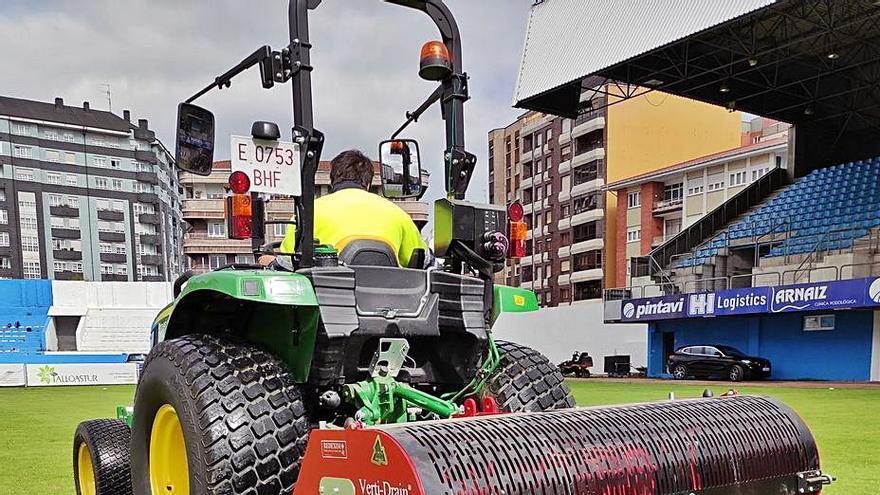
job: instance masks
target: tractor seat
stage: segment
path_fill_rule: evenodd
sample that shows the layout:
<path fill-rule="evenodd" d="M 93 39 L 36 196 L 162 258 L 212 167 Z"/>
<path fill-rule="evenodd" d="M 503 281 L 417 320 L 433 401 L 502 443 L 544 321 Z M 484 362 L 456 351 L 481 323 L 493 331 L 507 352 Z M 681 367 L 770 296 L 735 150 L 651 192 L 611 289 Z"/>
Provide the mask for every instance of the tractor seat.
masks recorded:
<path fill-rule="evenodd" d="M 378 240 L 370 239 L 355 239 L 348 243 L 338 256 L 340 260 L 349 266 L 372 266 L 395 267 L 399 267 L 397 256 L 393 249 L 386 243 Z"/>

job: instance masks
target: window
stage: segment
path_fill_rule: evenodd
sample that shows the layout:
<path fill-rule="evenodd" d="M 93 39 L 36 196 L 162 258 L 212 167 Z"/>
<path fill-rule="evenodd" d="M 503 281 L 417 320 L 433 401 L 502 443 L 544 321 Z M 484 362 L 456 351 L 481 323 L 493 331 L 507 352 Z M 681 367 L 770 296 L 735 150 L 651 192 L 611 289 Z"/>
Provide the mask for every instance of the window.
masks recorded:
<path fill-rule="evenodd" d="M 116 274 L 119 275 L 127 275 L 127 265 L 117 265 L 116 270 Z"/>
<path fill-rule="evenodd" d="M 762 167 L 758 169 L 752 170 L 751 175 L 751 180 L 754 181 L 758 179 L 769 172 L 770 169 L 768 165 L 768 167 Z"/>
<path fill-rule="evenodd" d="M 725 184 L 725 183 L 723 179 L 719 180 L 715 180 L 714 182 L 710 182 L 707 187 L 707 191 L 709 192 L 718 191 L 724 188 Z"/>
<path fill-rule="evenodd" d="M 565 259 L 567 260 L 562 260 L 560 264 L 560 273 L 565 274 L 565 273 L 569 273 L 571 268 L 571 264 L 570 260 Z"/>
<path fill-rule="evenodd" d="M 126 251 L 126 246 L 123 242 L 119 244 L 115 244 L 113 248 L 114 252 L 117 254 L 126 254 L 127 250 Z"/>
<path fill-rule="evenodd" d="M 729 174 L 729 186 L 732 187 L 742 185 L 746 183 L 747 174 L 745 170 L 740 171 Z"/>
<path fill-rule="evenodd" d="M 11 269 L 11 265 L 10 258 L 6 257 L 0 257 L 0 269 Z"/>
<path fill-rule="evenodd" d="M 79 201 L 78 197 L 74 196 L 68 196 L 68 206 L 72 208 L 79 208 Z"/>
<path fill-rule="evenodd" d="M 118 159 L 111 159 L 110 162 L 110 167 L 116 169 L 120 168 L 120 160 Z"/>
<path fill-rule="evenodd" d="M 25 181 L 34 181 L 34 171 L 31 169 L 20 168 L 16 167 L 15 172 L 15 179 Z"/>
<path fill-rule="evenodd" d="M 121 179 L 112 179 L 111 182 L 111 189 L 117 191 L 122 191 L 123 189 L 123 183 Z"/>
<path fill-rule="evenodd" d="M 562 134 L 566 134 L 570 132 L 571 131 L 572 123 L 572 119 L 567 118 L 563 118 L 561 122 L 561 130 Z"/>
<path fill-rule="evenodd" d="M 56 217 L 52 216 L 51 219 L 50 223 L 53 228 L 63 228 L 64 226 L 64 219 L 60 217 Z"/>
<path fill-rule="evenodd" d="M 640 241 L 640 229 L 638 228 L 634 228 L 632 229 L 628 229 L 627 232 L 627 242 L 635 242 Z"/>
<path fill-rule="evenodd" d="M 225 223 L 221 222 L 208 222 L 208 237 L 226 237 L 226 227 Z"/>
<path fill-rule="evenodd" d="M 672 202 L 681 200 L 683 195 L 683 183 L 674 183 L 676 184 L 665 185 L 664 190 L 664 201 Z"/>
<path fill-rule="evenodd" d="M 5 189 L 0 188 L 0 201 L 6 202 L 6 193 Z"/>
<path fill-rule="evenodd" d="M 75 262 L 73 263 L 72 264 L 72 271 L 76 273 L 82 273 L 82 263 L 80 262 Z"/>
<path fill-rule="evenodd" d="M 39 242 L 37 236 L 29 236 L 21 235 L 21 248 L 23 252 L 39 253 Z"/>
<path fill-rule="evenodd" d="M 66 269 L 65 263 L 63 262 L 56 261 L 53 263 L 54 271 L 57 272 L 64 272 Z"/>
<path fill-rule="evenodd" d="M 106 158 L 104 157 L 94 157 L 93 160 L 93 165 L 97 167 L 106 167 Z"/>
<path fill-rule="evenodd" d="M 61 174 L 49 172 L 46 176 L 48 184 L 52 184 L 59 185 L 62 183 L 62 179 Z"/>
<path fill-rule="evenodd" d="M 58 134 L 57 133 L 54 129 L 48 129 L 44 131 L 44 137 L 47 139 L 54 140 L 58 140 L 59 138 Z"/>
<path fill-rule="evenodd" d="M 27 146 L 20 146 L 16 145 L 14 148 L 14 156 L 17 158 L 29 159 L 32 158 L 32 148 Z"/>
<path fill-rule="evenodd" d="M 24 279 L 39 279 L 41 275 L 41 268 L 39 262 L 24 262 L 23 265 Z"/>
<path fill-rule="evenodd" d="M 216 269 L 226 264 L 227 264 L 226 255 L 209 255 L 209 267 L 212 269 Z"/>
<path fill-rule="evenodd" d="M 0 210 L 0 224 L 8 224 L 8 212 L 5 210 Z"/>
<path fill-rule="evenodd" d="M 235 256 L 235 263 L 249 264 L 253 264 L 254 262 L 254 256 L 252 255 L 243 255 L 239 254 Z"/>
<path fill-rule="evenodd" d="M 628 208 L 635 208 L 640 207 L 640 194 L 639 190 L 634 192 L 629 192 L 627 195 L 627 202 Z"/>
<path fill-rule="evenodd" d="M 37 220 L 35 217 L 25 216 L 20 217 L 20 230 L 28 230 L 37 231 Z"/>
<path fill-rule="evenodd" d="M 95 184 L 96 188 L 103 189 L 107 189 L 108 185 L 107 179 L 102 177 L 96 177 L 95 180 Z"/>
<path fill-rule="evenodd" d="M 26 125 L 19 123 L 13 123 L 11 126 L 12 133 L 17 134 L 26 135 L 30 135 L 30 129 Z"/>
<path fill-rule="evenodd" d="M 63 138 L 64 141 L 67 142 L 73 142 L 75 141 L 75 137 L 73 133 L 64 133 Z"/>
<path fill-rule="evenodd" d="M 275 238 L 284 237 L 286 234 L 288 224 L 273 224 L 273 234 Z"/>
<path fill-rule="evenodd" d="M 110 253 L 112 252 L 112 248 L 110 243 L 106 243 L 102 242 L 101 244 L 100 242 L 100 253 Z"/>
<path fill-rule="evenodd" d="M 77 186 L 78 182 L 77 180 L 77 176 L 72 174 L 67 174 L 65 178 L 65 182 L 67 186 L 71 186 L 73 187 Z"/>
<path fill-rule="evenodd" d="M 8 232 L 0 232 L 0 247 L 9 247 L 10 245 L 10 237 Z"/>
<path fill-rule="evenodd" d="M 57 151 L 51 150 L 47 150 L 46 153 L 46 160 L 49 162 L 56 163 L 60 161 L 60 153 Z"/>
<path fill-rule="evenodd" d="M 688 196 L 699 195 L 703 193 L 704 189 L 703 185 L 702 180 L 698 181 L 693 181 L 689 183 L 688 192 Z"/>
<path fill-rule="evenodd" d="M 76 154 L 71 152 L 65 152 L 64 157 L 64 162 L 70 164 L 75 164 L 76 162 Z"/>
<path fill-rule="evenodd" d="M 835 329 L 835 315 L 812 315 L 803 317 L 803 331 L 829 331 Z"/>
<path fill-rule="evenodd" d="M 106 264 L 102 263 L 100 266 L 100 270 L 102 274 L 113 274 L 113 266 L 110 264 Z"/>

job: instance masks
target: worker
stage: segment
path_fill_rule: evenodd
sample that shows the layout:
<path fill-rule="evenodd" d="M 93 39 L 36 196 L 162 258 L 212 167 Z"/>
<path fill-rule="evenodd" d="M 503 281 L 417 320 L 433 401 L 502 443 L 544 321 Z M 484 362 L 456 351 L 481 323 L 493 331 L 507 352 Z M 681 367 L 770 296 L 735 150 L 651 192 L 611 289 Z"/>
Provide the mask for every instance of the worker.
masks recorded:
<path fill-rule="evenodd" d="M 331 184 L 331 194 L 316 199 L 314 206 L 314 236 L 321 244 L 331 244 L 340 252 L 351 241 L 359 239 L 371 239 L 383 241 L 393 249 L 401 266 L 409 266 L 411 256 L 416 248 L 428 252 L 418 229 L 409 215 L 394 203 L 378 195 L 369 192 L 374 173 L 373 162 L 359 150 L 349 150 L 341 153 L 331 160 L 330 180 Z M 292 253 L 295 249 L 295 226 L 289 225 L 280 248 L 281 253 Z M 274 260 L 274 256 L 265 255 L 260 258 L 260 263 L 266 266 Z"/>

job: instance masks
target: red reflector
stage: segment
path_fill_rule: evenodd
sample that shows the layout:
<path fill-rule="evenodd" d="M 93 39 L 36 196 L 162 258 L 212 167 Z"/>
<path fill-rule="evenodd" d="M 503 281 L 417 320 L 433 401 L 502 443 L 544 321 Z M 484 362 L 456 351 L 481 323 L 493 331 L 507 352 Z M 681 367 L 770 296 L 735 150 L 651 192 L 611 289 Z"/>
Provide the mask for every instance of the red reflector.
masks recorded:
<path fill-rule="evenodd" d="M 243 171 L 237 171 L 230 174 L 228 182 L 231 190 L 234 194 L 245 194 L 249 190 L 250 186 L 250 180 L 248 176 Z"/>
<path fill-rule="evenodd" d="M 522 222 L 524 215 L 523 205 L 518 202 L 513 202 L 508 207 L 508 217 L 509 221 L 514 222 Z"/>
<path fill-rule="evenodd" d="M 235 239 L 247 239 L 251 238 L 252 232 L 252 221 L 251 217 L 245 216 L 234 216 L 232 220 L 232 230 L 229 237 Z"/>

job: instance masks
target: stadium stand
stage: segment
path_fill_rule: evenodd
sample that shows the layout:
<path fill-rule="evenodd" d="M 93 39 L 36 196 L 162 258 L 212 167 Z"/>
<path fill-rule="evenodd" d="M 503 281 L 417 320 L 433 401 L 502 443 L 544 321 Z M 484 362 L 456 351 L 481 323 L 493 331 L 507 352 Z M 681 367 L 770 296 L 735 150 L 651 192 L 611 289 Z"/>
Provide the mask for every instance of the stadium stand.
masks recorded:
<path fill-rule="evenodd" d="M 51 284 L 48 280 L 33 281 L 9 280 L 0 285 L 0 318 L 0 363 L 21 362 L 45 352 L 45 330 L 49 321 L 48 312 L 52 302 Z"/>
<path fill-rule="evenodd" d="M 726 253 L 726 249 L 751 245 L 762 241 L 770 249 L 762 257 L 767 258 L 802 255 L 851 249 L 860 239 L 869 236 L 872 230 L 880 225 L 880 157 L 847 163 L 813 171 L 777 193 L 749 213 L 740 218 L 675 264 L 679 268 L 697 267 L 711 261 L 713 257 Z"/>

